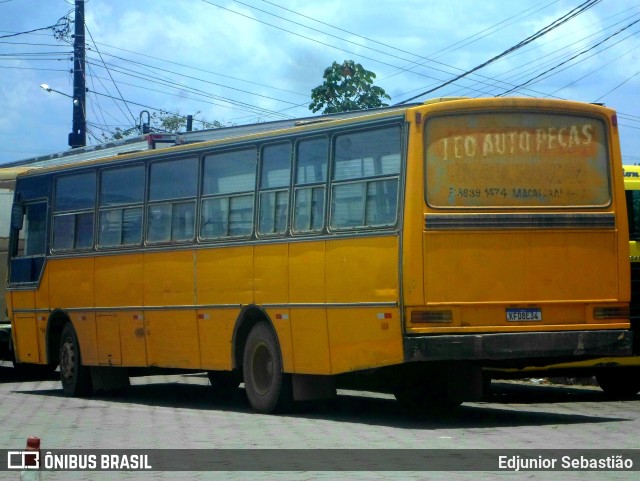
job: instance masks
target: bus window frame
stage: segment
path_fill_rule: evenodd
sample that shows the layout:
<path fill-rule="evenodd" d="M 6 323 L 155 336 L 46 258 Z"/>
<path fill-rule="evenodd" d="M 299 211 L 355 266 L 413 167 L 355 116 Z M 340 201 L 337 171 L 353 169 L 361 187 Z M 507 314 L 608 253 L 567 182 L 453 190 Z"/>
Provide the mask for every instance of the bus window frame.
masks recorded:
<path fill-rule="evenodd" d="M 294 157 L 295 139 L 289 138 L 275 139 L 260 144 L 258 152 L 257 186 L 255 192 L 254 223 L 254 231 L 257 239 L 268 239 L 288 237 L 292 228 L 291 224 L 292 204 L 292 183 L 294 168 Z M 280 146 L 289 145 L 289 166 L 288 181 L 286 185 L 273 187 L 262 187 L 262 178 L 264 171 L 264 150 L 270 147 L 279 147 Z M 287 200 L 285 212 L 285 226 L 282 231 L 274 232 L 262 232 L 260 229 L 261 212 L 263 200 L 263 194 L 271 194 L 274 193 L 274 229 L 277 222 L 278 196 L 279 193 L 285 193 Z"/>
<path fill-rule="evenodd" d="M 253 143 L 249 144 L 238 143 L 240 144 L 229 146 L 222 146 L 222 148 L 201 152 L 200 157 L 200 168 L 198 204 L 197 209 L 198 214 L 197 223 L 197 244 L 216 244 L 228 242 L 233 242 L 241 240 L 251 240 L 256 232 L 256 208 L 259 178 L 259 155 L 261 145 Z M 205 165 L 209 156 L 213 156 L 251 150 L 255 152 L 254 167 L 254 180 L 252 190 L 250 191 L 225 192 L 212 194 L 205 194 L 204 186 L 205 178 Z M 204 209 L 203 203 L 210 200 L 228 198 L 227 217 L 227 235 L 215 237 L 206 237 L 202 235 L 202 228 L 203 226 L 202 217 Z M 236 235 L 230 234 L 230 221 L 229 223 L 231 198 L 243 197 L 246 196 L 252 196 L 251 228 L 247 234 L 242 234 Z"/>
<path fill-rule="evenodd" d="M 50 255 L 50 247 L 48 234 L 52 229 L 52 209 L 49 198 L 42 197 L 31 199 L 25 202 L 17 202 L 14 200 L 13 206 L 18 206 L 22 209 L 23 217 L 20 228 L 12 224 L 10 232 L 10 241 L 8 257 L 7 287 L 29 287 L 39 285 L 44 273 L 44 267 L 46 258 Z M 28 207 L 37 204 L 44 204 L 44 227 L 43 240 L 44 244 L 42 253 L 33 255 L 19 255 L 20 231 L 29 225 L 25 221 L 28 211 Z M 39 270 L 37 278 L 26 281 L 12 281 L 12 275 L 14 268 L 14 263 L 21 263 L 28 262 L 35 265 Z M 23 252 L 26 252 L 26 238 L 23 238 Z"/>
<path fill-rule="evenodd" d="M 73 170 L 56 175 L 52 179 L 52 189 L 50 214 L 51 222 L 49 226 L 49 240 L 50 252 L 53 254 L 62 254 L 89 253 L 95 250 L 97 229 L 97 218 L 96 214 L 97 208 L 98 184 L 98 169 L 94 167 L 85 169 Z M 94 174 L 94 199 L 92 208 L 65 210 L 57 211 L 57 198 L 59 186 L 58 184 L 59 180 L 68 177 L 87 174 Z M 55 248 L 55 227 L 56 217 L 67 216 L 74 215 L 73 247 L 69 248 Z M 85 247 L 75 247 L 77 236 L 77 216 L 90 213 L 93 217 L 92 228 L 92 237 L 91 246 Z"/>
<path fill-rule="evenodd" d="M 198 200 L 200 197 L 200 183 L 203 153 L 196 151 L 186 153 L 180 153 L 175 156 L 169 156 L 153 157 L 146 159 L 145 196 L 143 206 L 144 210 L 143 215 L 143 245 L 150 248 L 175 245 L 187 245 L 195 243 L 197 238 L 198 220 L 199 211 Z M 196 167 L 196 177 L 195 192 L 193 197 L 164 197 L 159 200 L 151 200 L 151 172 L 154 165 L 175 163 L 186 160 L 190 160 L 195 161 Z M 172 239 L 174 226 L 173 224 L 174 206 L 193 202 L 193 231 L 190 239 L 180 239 L 176 240 Z M 150 213 L 150 209 L 156 206 L 164 206 L 168 205 L 170 209 L 171 221 L 169 225 L 169 240 L 158 240 L 160 241 L 149 240 L 149 233 L 151 225 Z"/>
<path fill-rule="evenodd" d="M 131 163 L 122 163 L 118 165 L 110 165 L 99 169 L 97 183 L 98 183 L 96 205 L 97 203 L 97 236 L 95 240 L 96 251 L 130 250 L 142 248 L 145 239 L 146 225 L 147 186 L 147 166 L 148 162 L 133 162 Z M 140 203 L 113 203 L 102 205 L 101 201 L 102 187 L 103 183 L 102 181 L 104 173 L 118 170 L 122 170 L 137 167 L 143 169 L 142 199 Z M 141 215 L 140 240 L 136 243 L 132 243 L 112 245 L 101 245 L 100 241 L 101 237 L 101 213 L 116 210 L 124 211 L 133 208 L 140 208 L 142 211 Z M 121 229 L 121 240 L 123 231 Z"/>
<path fill-rule="evenodd" d="M 405 122 L 400 122 L 395 119 L 392 121 L 377 123 L 353 129 L 337 129 L 332 132 L 330 150 L 329 168 L 327 178 L 328 186 L 326 216 L 326 225 L 327 233 L 332 234 L 396 230 L 399 226 L 402 218 L 402 205 L 403 197 L 400 191 L 404 186 L 404 170 L 406 169 L 407 149 L 406 141 L 408 132 Z M 398 172 L 393 174 L 381 173 L 376 175 L 351 178 L 345 178 L 335 179 L 336 165 L 336 149 L 337 139 L 342 136 L 393 128 L 399 129 L 398 143 L 399 152 Z M 397 187 L 396 192 L 395 221 L 390 224 L 376 224 L 366 225 L 368 188 L 370 183 L 384 181 L 387 180 L 396 180 Z M 345 227 L 336 227 L 332 225 L 334 218 L 334 195 L 336 187 L 350 184 L 364 184 L 363 211 L 363 224 Z"/>
<path fill-rule="evenodd" d="M 328 213 L 330 182 L 330 174 L 332 157 L 331 153 L 333 142 L 333 135 L 327 133 L 309 136 L 301 136 L 295 139 L 293 147 L 293 158 L 291 196 L 291 220 L 290 231 L 292 237 L 300 236 L 319 235 L 327 231 L 328 219 Z M 325 140 L 327 149 L 326 154 L 326 167 L 324 180 L 320 182 L 298 183 L 297 179 L 300 158 L 299 149 L 301 143 L 315 140 Z M 309 190 L 312 196 L 310 203 L 309 210 L 312 210 L 313 196 L 313 191 L 318 188 L 322 188 L 324 192 L 322 196 L 323 202 L 322 208 L 321 225 L 318 229 L 296 229 L 296 221 L 297 217 L 296 212 L 298 193 L 301 190 Z"/>

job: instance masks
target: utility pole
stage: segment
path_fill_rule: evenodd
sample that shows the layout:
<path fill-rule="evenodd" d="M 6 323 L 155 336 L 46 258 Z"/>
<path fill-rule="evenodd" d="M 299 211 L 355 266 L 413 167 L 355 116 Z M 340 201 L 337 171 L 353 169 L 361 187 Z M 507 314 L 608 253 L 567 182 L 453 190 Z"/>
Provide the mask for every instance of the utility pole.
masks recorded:
<path fill-rule="evenodd" d="M 85 43 L 84 0 L 75 0 L 74 57 L 73 113 L 72 122 L 72 131 L 69 135 L 68 143 L 71 148 L 86 146 L 86 110 L 85 57 Z"/>

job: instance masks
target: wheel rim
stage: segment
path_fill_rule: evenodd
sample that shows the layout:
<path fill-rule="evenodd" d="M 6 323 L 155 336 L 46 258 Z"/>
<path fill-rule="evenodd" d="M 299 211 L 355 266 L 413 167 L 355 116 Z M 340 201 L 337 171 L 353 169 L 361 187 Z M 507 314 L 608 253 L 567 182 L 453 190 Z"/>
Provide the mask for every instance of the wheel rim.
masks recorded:
<path fill-rule="evenodd" d="M 263 395 L 269 391 L 273 380 L 273 358 L 269 349 L 266 343 L 259 343 L 254 349 L 251 363 L 253 384 L 258 394 Z"/>
<path fill-rule="evenodd" d="M 75 351 L 73 342 L 71 338 L 67 337 L 61 347 L 60 352 L 60 372 L 63 379 L 68 380 L 72 379 L 75 371 Z"/>

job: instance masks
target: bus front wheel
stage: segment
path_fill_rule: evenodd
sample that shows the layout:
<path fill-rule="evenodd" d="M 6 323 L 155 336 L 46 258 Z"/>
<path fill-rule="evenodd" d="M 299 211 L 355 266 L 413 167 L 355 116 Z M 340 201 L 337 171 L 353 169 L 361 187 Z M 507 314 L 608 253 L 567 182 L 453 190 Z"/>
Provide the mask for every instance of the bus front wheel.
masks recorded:
<path fill-rule="evenodd" d="M 71 322 L 67 322 L 63 328 L 60 343 L 59 360 L 60 358 L 60 377 L 64 393 L 69 396 L 77 397 L 90 395 L 92 392 L 92 386 L 90 368 L 82 365 L 80 347 L 75 330 Z"/>
<path fill-rule="evenodd" d="M 250 404 L 257 412 L 268 413 L 284 410 L 289 407 L 292 397 L 291 376 L 283 372 L 282 358 L 275 333 L 269 324 L 265 322 L 260 322 L 251 329 L 246 342 L 243 359 L 243 371 L 246 394 Z"/>
<path fill-rule="evenodd" d="M 633 397 L 640 392 L 640 367 L 613 367 L 600 370 L 595 376 L 598 383 L 603 392 L 610 398 L 621 399 L 629 398 Z"/>

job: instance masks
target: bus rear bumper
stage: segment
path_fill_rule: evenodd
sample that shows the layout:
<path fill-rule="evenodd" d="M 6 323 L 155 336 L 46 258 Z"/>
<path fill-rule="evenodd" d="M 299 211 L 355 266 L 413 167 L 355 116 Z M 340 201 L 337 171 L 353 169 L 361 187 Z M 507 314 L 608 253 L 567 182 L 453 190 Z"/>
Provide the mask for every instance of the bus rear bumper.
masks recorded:
<path fill-rule="evenodd" d="M 404 354 L 406 362 L 425 361 L 464 361 L 502 361 L 524 359 L 564 358 L 569 359 L 608 356 L 627 356 L 632 354 L 632 333 L 628 330 L 600 330 L 596 331 L 571 331 L 481 334 L 404 336 Z"/>

